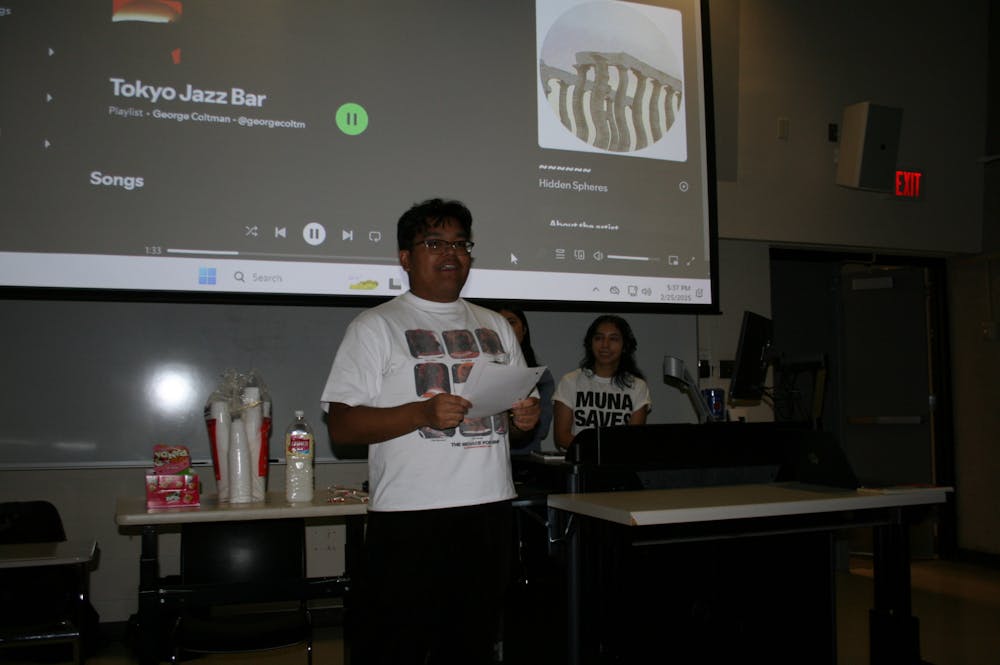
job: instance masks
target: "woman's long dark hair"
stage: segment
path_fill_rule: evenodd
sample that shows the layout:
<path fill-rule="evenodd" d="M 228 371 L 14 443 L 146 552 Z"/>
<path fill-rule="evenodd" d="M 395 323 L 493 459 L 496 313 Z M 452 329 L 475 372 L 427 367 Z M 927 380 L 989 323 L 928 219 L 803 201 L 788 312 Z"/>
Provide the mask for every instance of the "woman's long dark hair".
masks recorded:
<path fill-rule="evenodd" d="M 535 367 L 539 366 L 535 353 L 531 345 L 530 332 L 530 328 L 524 312 L 521 308 L 509 303 L 500 303 L 491 308 L 498 313 L 505 311 L 511 312 L 519 319 L 524 330 L 524 335 L 520 345 L 524 357 L 528 367 Z"/>
<path fill-rule="evenodd" d="M 637 341 L 631 328 L 624 318 L 613 315 L 602 315 L 593 321 L 588 328 L 584 338 L 583 345 L 585 354 L 580 364 L 580 368 L 593 371 L 596 364 L 596 359 L 592 349 L 592 341 L 600 325 L 604 323 L 612 323 L 622 335 L 623 347 L 619 365 L 612 379 L 615 385 L 623 389 L 631 387 L 634 383 L 633 376 L 645 380 L 645 376 L 636 364 L 634 354 L 637 349 Z"/>

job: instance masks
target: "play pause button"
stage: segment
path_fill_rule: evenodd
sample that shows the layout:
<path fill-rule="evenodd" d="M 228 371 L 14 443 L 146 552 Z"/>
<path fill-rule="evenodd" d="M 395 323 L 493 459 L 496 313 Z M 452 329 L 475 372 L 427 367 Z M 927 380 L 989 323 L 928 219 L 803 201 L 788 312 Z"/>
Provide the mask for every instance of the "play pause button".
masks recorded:
<path fill-rule="evenodd" d="M 335 115 L 335 122 L 338 128 L 345 134 L 351 136 L 355 136 L 362 133 L 367 129 L 369 122 L 368 114 L 364 107 L 355 103 L 346 103 L 339 107 Z"/>
<path fill-rule="evenodd" d="M 303 230 L 303 239 L 310 245 L 317 246 L 323 243 L 326 237 L 326 231 L 323 225 L 315 222 L 307 223 Z"/>

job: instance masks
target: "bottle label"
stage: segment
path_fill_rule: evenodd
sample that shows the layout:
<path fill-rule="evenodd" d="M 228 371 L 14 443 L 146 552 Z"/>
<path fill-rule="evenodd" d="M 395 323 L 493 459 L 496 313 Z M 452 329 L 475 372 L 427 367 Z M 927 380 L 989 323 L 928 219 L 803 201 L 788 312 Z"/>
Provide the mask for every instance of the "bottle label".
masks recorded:
<path fill-rule="evenodd" d="M 286 443 L 286 450 L 289 455 L 296 456 L 311 456 L 313 447 L 313 437 L 311 434 L 295 432 L 288 435 Z"/>

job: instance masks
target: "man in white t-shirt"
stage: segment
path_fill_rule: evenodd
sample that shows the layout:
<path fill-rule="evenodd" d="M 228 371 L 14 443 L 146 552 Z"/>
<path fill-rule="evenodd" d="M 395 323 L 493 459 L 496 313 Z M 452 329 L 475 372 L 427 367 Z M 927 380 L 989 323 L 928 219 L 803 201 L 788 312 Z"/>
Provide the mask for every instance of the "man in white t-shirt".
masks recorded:
<path fill-rule="evenodd" d="M 370 500 L 366 536 L 366 569 L 361 578 L 361 641 L 354 655 L 359 662 L 400 665 L 407 663 L 491 663 L 509 573 L 511 548 L 511 500 L 515 495 L 510 468 L 509 437 L 529 436 L 541 413 L 537 397 L 514 401 L 509 411 L 482 418 L 466 418 L 472 404 L 457 393 L 475 362 L 526 366 L 520 347 L 508 323 L 498 314 L 460 299 L 472 263 L 471 214 L 460 202 L 433 199 L 411 207 L 398 221 L 399 262 L 409 276 L 410 292 L 360 314 L 347 329 L 322 395 L 332 441 L 338 445 L 369 445 Z"/>

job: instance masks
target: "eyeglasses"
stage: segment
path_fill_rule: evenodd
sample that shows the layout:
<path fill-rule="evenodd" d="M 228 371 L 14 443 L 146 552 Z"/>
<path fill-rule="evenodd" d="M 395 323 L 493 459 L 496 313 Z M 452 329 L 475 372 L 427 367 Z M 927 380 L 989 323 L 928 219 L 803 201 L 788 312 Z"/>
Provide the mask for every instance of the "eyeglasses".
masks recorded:
<path fill-rule="evenodd" d="M 446 248 L 450 248 L 457 253 L 471 253 L 473 247 L 475 243 L 471 241 L 465 240 L 448 241 L 440 239 L 425 239 L 415 244 L 423 244 L 431 254 L 440 254 L 445 252 Z"/>

